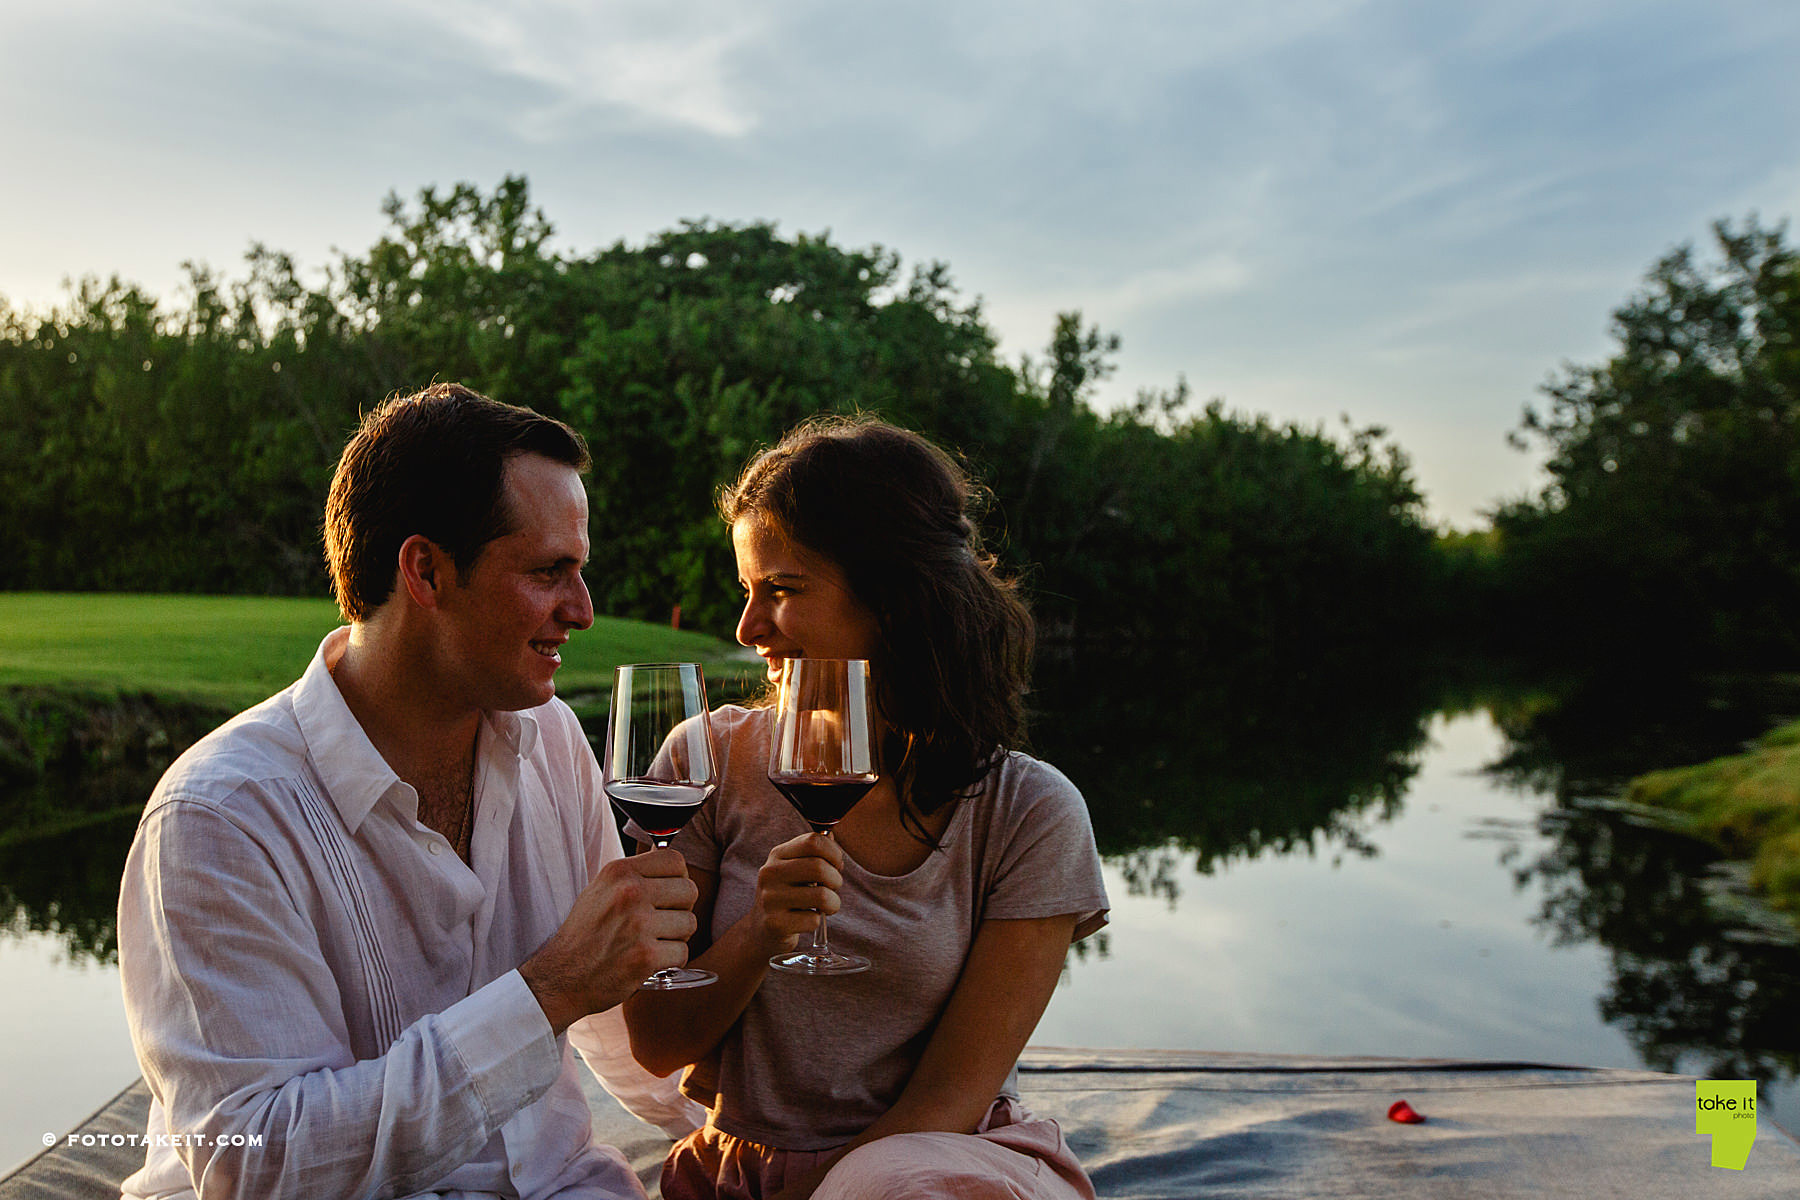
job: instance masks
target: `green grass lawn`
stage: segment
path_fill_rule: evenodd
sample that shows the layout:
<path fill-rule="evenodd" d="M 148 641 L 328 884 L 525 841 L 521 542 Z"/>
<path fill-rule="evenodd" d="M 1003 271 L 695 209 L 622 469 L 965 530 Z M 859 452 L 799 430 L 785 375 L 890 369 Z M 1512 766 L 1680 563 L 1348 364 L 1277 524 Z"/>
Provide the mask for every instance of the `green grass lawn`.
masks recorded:
<path fill-rule="evenodd" d="M 81 593 L 0 593 L 0 685 L 53 685 L 116 692 L 142 691 L 209 702 L 236 709 L 250 705 L 285 687 L 304 670 L 322 637 L 340 622 L 334 603 L 320 599 Z M 752 675 L 756 664 L 736 658 L 738 648 L 704 634 L 602 616 L 589 631 L 574 633 L 557 676 L 559 692 L 579 707 L 591 707 L 594 694 L 610 691 L 611 669 L 620 662 L 699 661 L 706 664 L 712 694 L 730 693 L 731 677 Z"/>

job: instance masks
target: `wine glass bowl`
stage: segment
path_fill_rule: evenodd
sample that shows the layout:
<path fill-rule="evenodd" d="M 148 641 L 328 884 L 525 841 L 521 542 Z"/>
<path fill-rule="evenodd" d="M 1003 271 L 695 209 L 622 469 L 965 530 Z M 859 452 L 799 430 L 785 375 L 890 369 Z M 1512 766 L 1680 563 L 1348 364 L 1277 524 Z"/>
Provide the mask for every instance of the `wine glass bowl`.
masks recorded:
<path fill-rule="evenodd" d="M 771 723 L 767 775 L 771 784 L 782 793 L 814 830 L 830 838 L 832 829 L 879 780 L 872 688 L 866 659 L 788 658 L 783 667 Z M 849 974 L 869 969 L 870 959 L 830 949 L 825 914 L 821 911 L 813 945 L 770 958 L 772 969 L 811 975 Z"/>
<path fill-rule="evenodd" d="M 702 670 L 697 663 L 626 664 L 615 668 L 614 686 L 607 722 L 602 775 L 603 789 L 619 811 L 659 848 L 664 848 L 718 786 L 718 769 Z M 658 970 L 640 985 L 646 989 L 668 990 L 712 983 L 718 976 L 701 968 L 683 967 Z"/>

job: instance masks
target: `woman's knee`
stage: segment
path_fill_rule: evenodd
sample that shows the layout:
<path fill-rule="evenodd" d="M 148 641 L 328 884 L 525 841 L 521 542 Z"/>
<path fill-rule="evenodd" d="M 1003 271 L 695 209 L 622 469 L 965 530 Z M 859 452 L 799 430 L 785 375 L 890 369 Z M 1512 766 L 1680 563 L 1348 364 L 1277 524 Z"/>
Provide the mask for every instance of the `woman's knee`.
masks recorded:
<path fill-rule="evenodd" d="M 857 1148 L 838 1161 L 814 1194 L 814 1200 L 922 1200 L 953 1197 L 959 1200 L 1020 1200 L 1032 1194 L 1026 1185 L 1041 1164 L 1035 1160 L 969 1136 L 950 1133 L 895 1134 Z"/>

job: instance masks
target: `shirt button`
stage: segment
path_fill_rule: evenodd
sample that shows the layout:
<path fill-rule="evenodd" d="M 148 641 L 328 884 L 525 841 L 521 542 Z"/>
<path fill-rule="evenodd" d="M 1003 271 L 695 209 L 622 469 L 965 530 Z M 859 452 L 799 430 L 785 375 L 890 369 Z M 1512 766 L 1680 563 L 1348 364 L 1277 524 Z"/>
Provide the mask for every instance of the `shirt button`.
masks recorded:
<path fill-rule="evenodd" d="M 522 1174 L 522 1166 L 519 1164 L 513 1164 L 510 1169 L 511 1174 L 515 1179 Z"/>
<path fill-rule="evenodd" d="M 429 844 L 429 851 L 433 856 L 441 854 L 443 845 L 440 841 L 432 840 Z"/>

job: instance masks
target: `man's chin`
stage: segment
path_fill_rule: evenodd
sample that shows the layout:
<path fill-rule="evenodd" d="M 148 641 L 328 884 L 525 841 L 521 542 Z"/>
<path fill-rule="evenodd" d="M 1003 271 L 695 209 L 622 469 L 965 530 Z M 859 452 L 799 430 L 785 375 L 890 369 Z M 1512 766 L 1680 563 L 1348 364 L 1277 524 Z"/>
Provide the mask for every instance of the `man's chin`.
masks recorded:
<path fill-rule="evenodd" d="M 523 711 L 540 707 L 555 697 L 557 693 L 554 678 L 511 689 L 507 695 L 495 698 L 500 701 L 493 706 L 495 711 Z"/>

